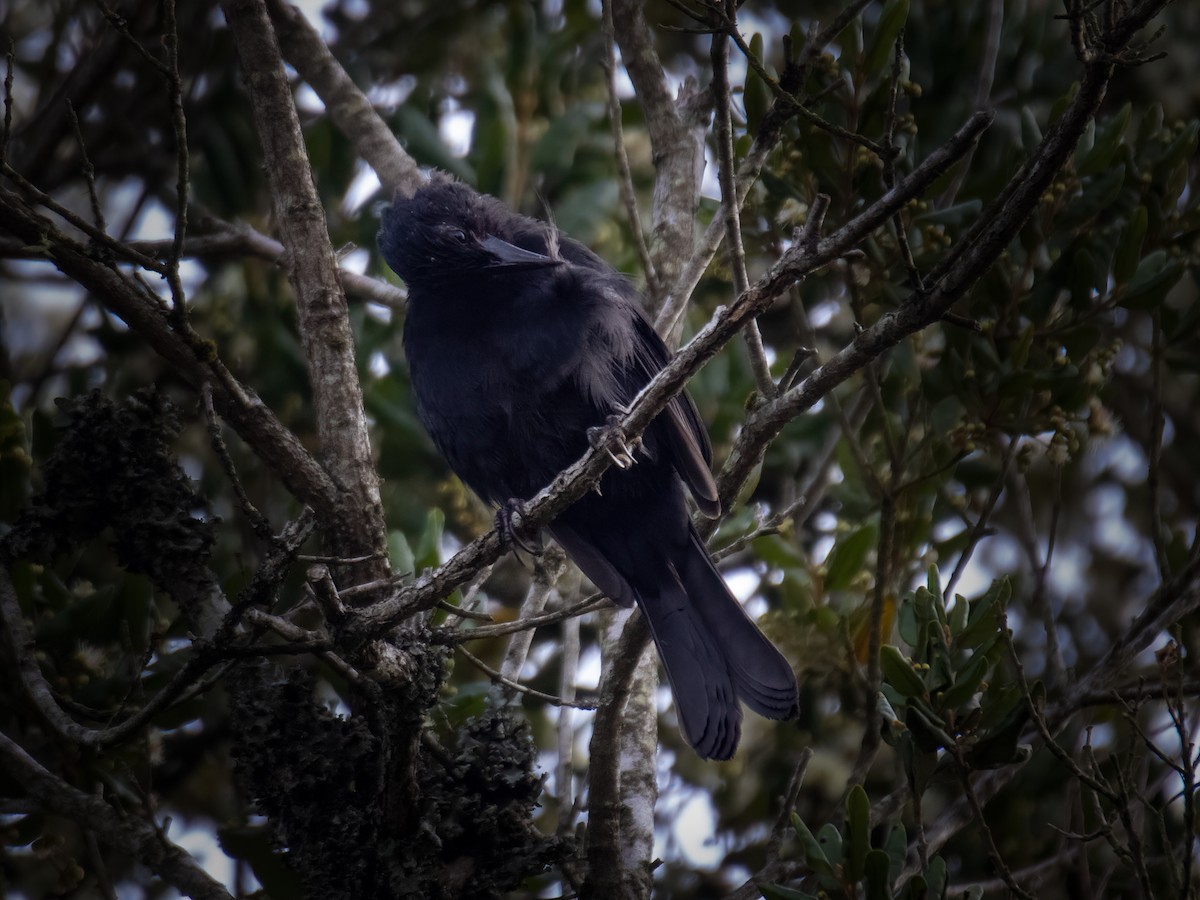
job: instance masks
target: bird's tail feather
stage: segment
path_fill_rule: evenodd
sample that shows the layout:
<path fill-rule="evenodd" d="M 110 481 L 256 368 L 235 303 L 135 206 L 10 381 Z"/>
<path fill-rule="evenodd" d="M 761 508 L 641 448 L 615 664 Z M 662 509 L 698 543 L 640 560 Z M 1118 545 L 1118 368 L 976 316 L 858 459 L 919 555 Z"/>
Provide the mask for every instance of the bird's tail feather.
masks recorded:
<path fill-rule="evenodd" d="M 694 529 L 689 542 L 672 562 L 670 582 L 653 596 L 639 596 L 675 697 L 682 733 L 700 756 L 713 759 L 729 759 L 737 748 L 742 715 L 738 699 L 760 714 L 773 719 L 788 719 L 797 712 L 797 683 L 790 664 L 762 633 L 729 591 Z"/>
<path fill-rule="evenodd" d="M 765 636 L 732 595 L 710 558 L 699 536 L 693 527 L 689 544 L 675 564 L 692 609 L 698 613 L 709 633 L 717 638 L 731 679 L 741 700 L 758 713 L 771 719 L 789 719 L 797 713 L 797 683 L 790 663 Z"/>
<path fill-rule="evenodd" d="M 723 651 L 687 596 L 681 583 L 672 577 L 671 582 L 654 595 L 638 597 L 649 626 L 671 686 L 681 730 L 685 738 L 702 758 L 723 760 L 732 757 L 739 740 L 742 714 Z"/>

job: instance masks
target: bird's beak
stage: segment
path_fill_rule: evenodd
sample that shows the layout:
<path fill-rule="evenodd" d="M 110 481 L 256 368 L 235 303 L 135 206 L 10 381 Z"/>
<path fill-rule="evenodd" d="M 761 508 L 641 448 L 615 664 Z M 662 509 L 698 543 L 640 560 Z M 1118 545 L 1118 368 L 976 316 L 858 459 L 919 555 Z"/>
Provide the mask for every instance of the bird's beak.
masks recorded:
<path fill-rule="evenodd" d="M 559 265 L 561 261 L 544 255 L 526 250 L 495 237 L 488 237 L 480 243 L 496 260 L 499 266 L 522 269 L 555 266 Z"/>

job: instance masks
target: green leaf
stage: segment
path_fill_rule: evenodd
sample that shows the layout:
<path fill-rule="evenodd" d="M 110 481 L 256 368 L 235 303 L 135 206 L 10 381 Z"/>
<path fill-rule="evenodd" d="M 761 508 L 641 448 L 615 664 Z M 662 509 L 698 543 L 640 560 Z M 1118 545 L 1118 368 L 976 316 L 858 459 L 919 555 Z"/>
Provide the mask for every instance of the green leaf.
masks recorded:
<path fill-rule="evenodd" d="M 1093 304 L 1092 295 L 1102 287 L 1105 280 L 1106 272 L 1102 272 L 1093 255 L 1086 247 L 1078 247 L 1071 255 L 1070 279 L 1071 305 L 1078 310 L 1089 310 Z"/>
<path fill-rule="evenodd" d="M 969 603 L 964 597 L 956 594 L 955 600 L 955 604 L 949 615 L 949 624 L 952 640 L 956 640 L 965 628 L 968 620 L 969 608 Z"/>
<path fill-rule="evenodd" d="M 863 877 L 867 857 L 870 850 L 870 804 L 866 793 L 861 785 L 854 785 L 846 797 L 846 838 L 844 860 L 846 874 L 853 881 L 857 881 Z M 883 873 L 887 872 L 887 854 L 883 854 Z"/>
<path fill-rule="evenodd" d="M 894 883 L 899 877 L 904 868 L 907 857 L 907 832 L 902 823 L 898 822 L 889 832 L 884 844 L 884 849 L 889 859 L 889 866 L 888 875 L 889 883 Z"/>
<path fill-rule="evenodd" d="M 808 865 L 813 872 L 819 875 L 834 876 L 834 871 L 820 844 L 799 815 L 793 812 L 791 818 L 792 825 L 800 841 Z"/>
<path fill-rule="evenodd" d="M 1042 133 L 1034 112 L 1028 105 L 1022 107 L 1020 115 L 1021 133 L 1021 146 L 1026 152 L 1030 152 L 1042 142 Z"/>
<path fill-rule="evenodd" d="M 1097 134 L 1091 150 L 1084 155 L 1078 165 L 1077 172 L 1082 177 L 1094 175 L 1108 167 L 1120 146 L 1131 117 L 1132 106 L 1128 101 L 1104 126 L 1102 130 Z"/>
<path fill-rule="evenodd" d="M 752 66 L 747 71 L 743 94 L 743 98 L 746 114 L 748 134 L 757 134 L 759 126 L 771 103 L 771 90 Z M 749 43 L 750 52 L 759 60 L 765 62 L 763 50 L 763 39 L 761 33 L 754 33 Z"/>
<path fill-rule="evenodd" d="M 901 760 L 910 788 L 915 796 L 919 798 L 923 795 L 928 786 L 937 763 L 937 757 L 934 752 L 920 750 L 911 738 L 901 744 Z"/>
<path fill-rule="evenodd" d="M 1000 768 L 1020 759 L 1024 755 L 1018 742 L 1029 718 L 1029 711 L 1027 703 L 1020 703 L 1014 708 L 1000 725 L 970 749 L 967 755 L 968 764 L 973 768 L 978 769 Z"/>
<path fill-rule="evenodd" d="M 1159 304 L 1180 279 L 1184 272 L 1184 268 L 1178 260 L 1170 259 L 1164 250 L 1156 250 L 1141 260 L 1124 294 L 1118 302 L 1121 307 L 1136 309 L 1150 309 Z"/>
<path fill-rule="evenodd" d="M 898 614 L 897 620 L 899 635 L 906 644 L 915 649 L 924 646 L 924 628 L 923 623 L 919 621 L 915 605 L 910 600 L 906 600 L 901 604 Z"/>
<path fill-rule="evenodd" d="M 941 748 L 953 746 L 955 742 L 945 730 L 941 721 L 918 700 L 908 705 L 905 714 L 905 722 L 918 748 L 923 751 L 931 753 Z"/>
<path fill-rule="evenodd" d="M 1161 170 L 1165 171 L 1172 169 L 1181 162 L 1190 158 L 1195 154 L 1200 133 L 1200 122 L 1192 121 L 1172 142 L 1163 153 L 1158 164 Z"/>
<path fill-rule="evenodd" d="M 988 673 L 990 665 L 985 653 L 976 652 L 968 663 L 958 674 L 952 686 L 946 691 L 941 699 L 942 704 L 945 709 L 956 709 L 970 701 L 978 690 L 979 686 Z"/>
<path fill-rule="evenodd" d="M 444 525 L 444 513 L 439 509 L 435 507 L 428 512 L 425 525 L 414 552 L 414 573 L 435 567 L 441 562 L 441 541 Z"/>
<path fill-rule="evenodd" d="M 837 867 L 844 864 L 844 853 L 842 836 L 838 828 L 831 823 L 825 823 L 818 831 L 816 836 L 826 858 L 836 871 Z"/>
<path fill-rule="evenodd" d="M 941 595 L 940 578 L 940 574 L 936 564 L 931 564 L 927 571 L 927 576 L 926 589 L 932 594 Z"/>
<path fill-rule="evenodd" d="M 1084 189 L 1082 195 L 1069 208 L 1066 224 L 1082 223 L 1095 217 L 1112 205 L 1118 196 L 1124 183 L 1126 175 L 1126 168 L 1124 164 L 1118 164 L 1093 177 Z"/>
<path fill-rule="evenodd" d="M 274 843 L 266 828 L 258 826 L 230 826 L 216 829 L 220 848 L 229 856 L 246 862 L 265 891 L 273 898 L 304 896 L 304 888 L 299 878 L 284 862 L 281 854 L 275 850 Z"/>
<path fill-rule="evenodd" d="M 946 890 L 947 874 L 947 868 L 944 859 L 938 855 L 930 862 L 925 874 L 927 885 L 925 896 L 925 900 L 942 900 Z"/>
<path fill-rule="evenodd" d="M 834 590 L 845 589 L 862 569 L 867 555 L 876 542 L 877 529 L 875 523 L 868 523 L 844 536 L 835 543 L 825 563 L 826 571 L 825 584 L 827 589 Z"/>
<path fill-rule="evenodd" d="M 888 0 L 880 16 L 879 23 L 871 47 L 866 56 L 866 72 L 875 72 L 884 69 L 892 55 L 895 40 L 905 25 L 909 12 L 910 0 Z"/>
<path fill-rule="evenodd" d="M 885 680 L 906 697 L 922 697 L 926 691 L 924 683 L 921 677 L 904 657 L 897 647 L 890 645 L 883 645 L 880 649 L 880 660 L 881 670 Z"/>
<path fill-rule="evenodd" d="M 995 580 L 986 594 L 971 605 L 968 625 L 958 637 L 958 642 L 961 647 L 972 649 L 979 647 L 998 630 L 1001 616 L 1011 595 L 1011 586 L 1007 578 Z"/>
<path fill-rule="evenodd" d="M 415 574 L 415 557 L 405 535 L 400 530 L 394 530 L 388 533 L 388 554 L 392 571 L 398 574 Z"/>
<path fill-rule="evenodd" d="M 887 852 L 877 849 L 872 849 L 866 856 L 864 865 L 866 890 L 866 900 L 892 900 L 893 894 L 891 889 L 890 868 L 890 858 Z"/>

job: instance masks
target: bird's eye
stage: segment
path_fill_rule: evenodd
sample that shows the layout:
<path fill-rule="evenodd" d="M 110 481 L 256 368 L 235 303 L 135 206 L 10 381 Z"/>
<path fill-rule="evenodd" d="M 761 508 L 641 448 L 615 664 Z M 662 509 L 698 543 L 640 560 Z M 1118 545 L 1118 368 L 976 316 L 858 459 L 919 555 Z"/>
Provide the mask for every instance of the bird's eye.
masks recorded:
<path fill-rule="evenodd" d="M 448 230 L 447 235 L 454 241 L 460 244 L 467 244 L 467 235 L 465 231 L 459 228 L 453 228 Z"/>

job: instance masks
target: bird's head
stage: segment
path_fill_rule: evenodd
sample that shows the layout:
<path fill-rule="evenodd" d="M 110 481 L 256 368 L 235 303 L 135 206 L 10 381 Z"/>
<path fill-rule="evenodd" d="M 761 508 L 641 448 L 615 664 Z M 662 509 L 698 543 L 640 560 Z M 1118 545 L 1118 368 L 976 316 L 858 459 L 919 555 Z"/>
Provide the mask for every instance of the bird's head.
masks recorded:
<path fill-rule="evenodd" d="M 411 288 L 432 288 L 466 278 L 503 277 L 509 274 L 561 265 L 551 228 L 509 211 L 499 200 L 477 193 L 466 185 L 444 178 L 436 178 L 406 199 L 398 200 L 383 210 L 377 241 L 385 261 Z"/>

